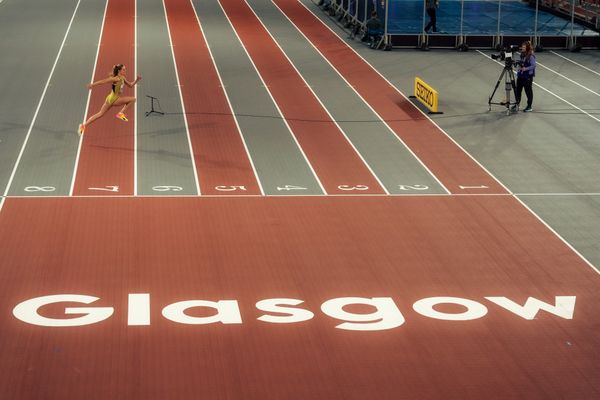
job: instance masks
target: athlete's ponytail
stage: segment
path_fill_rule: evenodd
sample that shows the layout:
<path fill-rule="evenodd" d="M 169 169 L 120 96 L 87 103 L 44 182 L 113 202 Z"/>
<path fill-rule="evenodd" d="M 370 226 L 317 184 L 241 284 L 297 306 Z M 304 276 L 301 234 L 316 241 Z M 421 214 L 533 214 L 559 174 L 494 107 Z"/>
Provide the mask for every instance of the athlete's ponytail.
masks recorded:
<path fill-rule="evenodd" d="M 122 68 L 123 68 L 123 64 L 117 64 L 113 66 L 112 75 L 110 76 L 116 77 L 119 73 Z"/>

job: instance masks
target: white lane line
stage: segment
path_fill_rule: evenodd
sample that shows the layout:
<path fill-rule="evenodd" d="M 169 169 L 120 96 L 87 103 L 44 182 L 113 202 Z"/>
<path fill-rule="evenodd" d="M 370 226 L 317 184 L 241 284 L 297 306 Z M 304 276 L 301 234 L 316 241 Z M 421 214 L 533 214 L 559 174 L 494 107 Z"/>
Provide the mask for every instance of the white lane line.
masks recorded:
<path fill-rule="evenodd" d="M 109 0 L 106 0 L 102 23 L 98 39 L 97 51 L 96 54 L 90 82 L 93 82 L 96 73 L 97 63 L 99 55 L 101 42 L 105 24 L 105 20 L 107 12 L 108 4 Z M 69 196 L 73 196 L 74 187 L 76 179 L 78 167 L 79 162 L 81 153 L 82 145 L 85 134 L 80 137 L 78 148 L 73 171 L 71 184 L 69 194 Z M 88 114 L 92 91 L 88 89 L 88 95 L 85 110 L 83 116 L 83 122 L 85 122 Z"/>
<path fill-rule="evenodd" d="M 267 197 L 283 199 L 293 197 L 301 198 L 306 197 L 319 197 L 323 198 L 330 197 L 354 197 L 358 198 L 379 197 L 383 197 L 387 198 L 391 197 L 398 198 L 408 197 L 421 198 L 433 198 L 440 197 L 444 198 L 455 197 L 518 197 L 536 196 L 559 197 L 569 196 L 574 197 L 578 196 L 587 197 L 600 197 L 600 193 L 499 193 L 458 193 L 454 194 L 432 193 L 428 194 L 426 193 L 386 194 L 347 194 L 341 193 L 339 194 L 295 194 L 282 196 L 282 195 L 237 195 L 236 196 L 215 194 L 211 195 L 203 195 L 202 198 L 208 197 L 226 199 L 239 197 L 256 198 L 262 198 Z M 81 198 L 85 199 L 92 198 L 141 198 L 145 197 L 152 198 L 197 198 L 197 195 L 93 195 L 77 195 L 73 196 L 63 195 L 34 196 L 18 195 L 10 195 L 12 196 L 0 197 L 0 198 L 29 199 L 33 198 L 37 199 L 58 198 Z"/>
<path fill-rule="evenodd" d="M 301 73 L 300 72 L 269 30 L 250 5 L 247 0 L 244 0 L 249 8 L 277 46 L 301 79 L 321 106 L 321 107 L 327 114 L 331 122 L 333 122 L 340 132 L 369 171 L 373 177 L 378 183 L 380 187 L 387 194 L 391 194 L 379 178 L 348 137 L 344 131 L 325 106 Z"/>
<path fill-rule="evenodd" d="M 64 46 L 69 33 L 81 0 L 78 0 L 70 21 L 64 36 L 55 60 L 45 85 L 43 92 L 39 101 L 32 120 L 28 130 L 24 141 L 14 166 L 8 182 L 3 195 L 6 196 L 9 191 L 20 162 L 29 139 L 38 114 L 44 99 L 51 80 Z"/>
<path fill-rule="evenodd" d="M 134 178 L 133 183 L 134 187 L 133 194 L 136 195 L 138 194 L 138 160 L 137 151 L 138 137 L 137 133 L 138 123 L 138 113 L 139 101 L 137 101 L 136 101 L 134 109 L 134 143 L 133 147 L 134 163 Z M 134 77 L 137 78 L 138 71 L 137 54 L 138 45 L 137 38 L 138 34 L 137 23 L 138 19 L 137 8 L 137 0 L 134 0 Z M 138 94 L 138 87 L 137 83 L 134 87 L 134 96 L 137 100 Z"/>
<path fill-rule="evenodd" d="M 554 229 L 547 223 L 536 213 L 520 199 L 515 196 L 515 199 L 524 207 L 548 229 L 553 233 L 570 249 L 586 263 L 591 269 L 591 270 L 600 275 L 600 269 L 596 269 L 592 263 L 588 260 Z"/>
<path fill-rule="evenodd" d="M 0 211 L 1 213 L 4 203 L 4 202 L 6 198 L 6 196 L 5 198 L 4 196 L 0 198 Z M 1 3 L 1 0 L 0 1 Z"/>
<path fill-rule="evenodd" d="M 591 69 L 564 56 L 553 51 L 550 51 L 550 53 L 554 54 L 586 70 L 590 72 L 600 76 L 600 73 Z"/>
<path fill-rule="evenodd" d="M 167 27 L 168 34 L 172 57 L 180 100 L 181 105 L 183 114 L 183 119 L 185 127 L 188 140 L 188 146 L 190 154 L 193 170 L 196 187 L 198 196 L 201 196 L 201 191 L 198 174 L 195 161 L 194 152 L 193 148 L 187 119 L 187 115 L 181 89 L 180 79 L 178 73 L 178 69 L 176 60 L 174 52 L 174 47 L 173 45 L 165 2 L 166 1 L 162 0 L 164 12 L 165 19 Z"/>
<path fill-rule="evenodd" d="M 220 0 L 218 0 L 218 3 L 230 25 L 239 42 L 256 72 L 262 83 L 278 112 L 282 120 L 286 126 L 289 131 L 291 136 L 296 144 L 300 152 L 304 158 L 314 177 L 319 186 L 324 194 L 328 194 L 322 183 L 316 173 L 313 167 L 293 132 L 286 119 L 274 98 L 272 94 L 262 76 L 245 46 L 238 34 L 233 24 L 229 18 L 222 5 Z"/>
<path fill-rule="evenodd" d="M 419 112 L 432 124 L 438 129 L 468 157 L 478 166 L 497 182 L 497 183 L 509 193 L 511 193 L 509 189 L 485 167 L 469 153 L 453 138 L 433 120 L 432 120 L 430 116 L 414 105 L 407 97 L 370 63 L 363 57 L 341 37 L 312 11 L 302 1 L 298 0 L 298 3 L 314 16 L 315 19 L 321 23 L 324 27 L 330 31 L 349 49 L 353 52 L 387 83 L 394 90 L 399 94 Z M 451 193 L 437 178 L 431 171 L 430 173 L 448 193 Z"/>
<path fill-rule="evenodd" d="M 566 100 L 549 90 L 540 85 L 535 82 L 533 82 L 534 85 L 547 92 L 553 96 L 564 102 L 570 106 L 578 110 L 582 113 L 597 121 L 598 122 L 600 122 L 600 120 L 579 107 L 573 104 Z M 495 60 L 493 60 L 484 53 L 479 50 L 476 50 L 487 59 L 492 61 L 500 65 L 504 65 L 503 64 Z"/>
<path fill-rule="evenodd" d="M 596 96 L 600 96 L 600 94 L 575 81 L 560 73 L 542 64 L 543 63 L 536 62 L 537 64 L 546 69 L 547 69 L 553 73 L 586 90 L 596 95 Z"/>
<path fill-rule="evenodd" d="M 209 44 L 198 15 L 192 0 L 189 1 L 193 10 L 206 45 L 213 65 L 218 77 L 221 86 L 238 131 L 254 174 L 260 189 L 261 194 L 265 195 L 264 190 L 249 150 L 239 124 L 235 113 L 227 93 L 227 91 L 219 71 L 211 50 Z"/>

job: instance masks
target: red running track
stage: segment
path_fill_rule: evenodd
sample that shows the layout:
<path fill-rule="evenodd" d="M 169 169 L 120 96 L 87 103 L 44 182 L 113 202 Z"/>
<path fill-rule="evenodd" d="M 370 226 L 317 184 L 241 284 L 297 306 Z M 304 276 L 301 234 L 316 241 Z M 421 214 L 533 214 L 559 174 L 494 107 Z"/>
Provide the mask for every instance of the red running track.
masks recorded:
<path fill-rule="evenodd" d="M 463 150 L 428 119 L 407 99 L 403 96 L 321 21 L 297 0 L 272 0 L 360 94 L 402 140 L 421 160 L 451 193 L 507 193 L 505 188 L 479 165 Z"/>
<path fill-rule="evenodd" d="M 531 214 L 509 196 L 369 197 L 328 197 L 304 198 L 94 198 L 8 198 L 0 215 L 0 371 L 0 391 L 6 399 L 161 399 L 299 399 L 519 399 L 591 399 L 600 397 L 600 312 L 600 277 Z M 390 297 L 406 320 L 400 327 L 377 331 L 350 331 L 335 328 L 343 321 L 324 314 L 320 306 L 329 299 L 356 296 L 365 298 Z M 99 323 L 76 327 L 42 327 L 13 318 L 12 308 L 27 299 L 54 294 L 81 294 L 100 298 L 92 304 L 64 303 L 42 307 L 39 312 L 49 318 L 66 318 L 64 307 L 114 307 L 114 315 Z M 194 300 L 237 300 L 242 322 L 230 324 L 186 325 L 163 318 L 161 310 L 170 303 Z M 451 296 L 472 300 L 486 307 L 488 314 L 472 320 L 452 321 L 430 318 L 413 311 L 415 301 L 434 296 Z M 554 305 L 555 296 L 577 296 L 572 320 L 541 311 L 529 321 L 484 299 L 488 296 L 504 296 L 522 305 L 529 296 Z M 295 307 L 312 311 L 313 319 L 281 325 L 257 320 L 262 314 L 289 316 L 289 312 L 266 313 L 255 308 L 256 301 L 272 298 L 289 298 L 304 301 Z M 150 326 L 128 326 L 127 297 L 131 293 L 150 293 Z M 186 312 L 191 318 L 215 315 L 214 310 L 197 307 Z M 435 309 L 448 314 L 462 314 L 463 307 L 441 305 Z M 346 307 L 348 313 L 372 314 L 373 307 Z"/>
<path fill-rule="evenodd" d="M 229 105 L 197 18 L 189 0 L 164 0 L 165 4 L 185 109 L 192 146 L 202 194 L 215 195 L 250 195 L 261 194 L 258 182 Z M 217 187 L 228 189 L 232 188 L 237 190 L 218 190 Z"/>
<path fill-rule="evenodd" d="M 121 106 L 112 108 L 102 117 L 87 128 L 83 138 L 73 191 L 73 195 L 90 195 L 115 194 L 115 191 L 89 190 L 89 188 L 104 188 L 108 186 L 118 186 L 118 194 L 132 195 L 134 191 L 134 104 L 127 111 L 129 122 L 123 122 L 115 117 Z M 105 79 L 112 73 L 113 65 L 121 63 L 127 67 L 127 79 L 132 82 L 136 76 L 134 55 L 135 51 L 135 0 L 109 0 L 106 12 L 98 57 L 95 72 L 94 81 Z M 100 110 L 111 90 L 110 84 L 93 88 L 86 119 Z M 133 96 L 133 90 L 125 86 L 123 96 Z M 81 90 L 87 90 L 84 86 Z"/>
<path fill-rule="evenodd" d="M 368 189 L 352 191 L 357 194 L 383 194 L 384 190 L 313 94 L 245 1 L 235 0 L 220 0 L 221 5 L 254 63 L 291 129 L 328 194 L 347 194 L 348 190 L 339 189 L 341 187 L 368 187 Z"/>

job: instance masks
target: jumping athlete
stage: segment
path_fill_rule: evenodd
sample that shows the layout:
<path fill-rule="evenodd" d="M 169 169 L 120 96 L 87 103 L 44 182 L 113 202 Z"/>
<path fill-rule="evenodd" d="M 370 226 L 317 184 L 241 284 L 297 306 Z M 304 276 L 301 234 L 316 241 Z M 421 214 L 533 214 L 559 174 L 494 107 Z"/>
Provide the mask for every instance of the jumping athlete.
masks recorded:
<path fill-rule="evenodd" d="M 116 114 L 116 117 L 126 122 L 129 121 L 128 120 L 124 112 L 130 105 L 136 102 L 136 98 L 129 96 L 121 96 L 124 84 L 125 84 L 131 88 L 141 80 L 141 76 L 138 75 L 134 82 L 129 82 L 125 77 L 126 67 L 122 64 L 113 65 L 113 70 L 111 74 L 108 78 L 89 84 L 87 84 L 87 88 L 91 90 L 95 86 L 107 83 L 112 83 L 112 91 L 106 98 L 105 102 L 99 112 L 93 115 L 86 121 L 82 124 L 79 125 L 79 135 L 83 135 L 86 127 L 97 119 L 101 117 L 113 106 L 123 105 L 122 109 Z"/>

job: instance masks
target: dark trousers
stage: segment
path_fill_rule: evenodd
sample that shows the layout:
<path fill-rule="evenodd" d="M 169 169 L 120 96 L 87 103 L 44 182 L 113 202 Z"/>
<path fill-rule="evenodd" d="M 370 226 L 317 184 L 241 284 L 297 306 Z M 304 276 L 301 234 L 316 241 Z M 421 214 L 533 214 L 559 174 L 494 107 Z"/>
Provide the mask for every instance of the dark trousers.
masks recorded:
<path fill-rule="evenodd" d="M 429 16 L 430 20 L 429 24 L 423 29 L 427 32 L 432 26 L 433 28 L 433 32 L 437 32 L 436 19 L 436 9 L 434 8 L 427 8 L 426 11 Z"/>
<path fill-rule="evenodd" d="M 533 99 L 533 92 L 532 87 L 533 81 L 533 77 L 523 78 L 525 77 L 518 77 L 517 80 L 516 90 L 515 97 L 517 103 L 520 103 L 522 91 L 524 88 L 527 99 L 527 107 L 532 107 Z"/>

